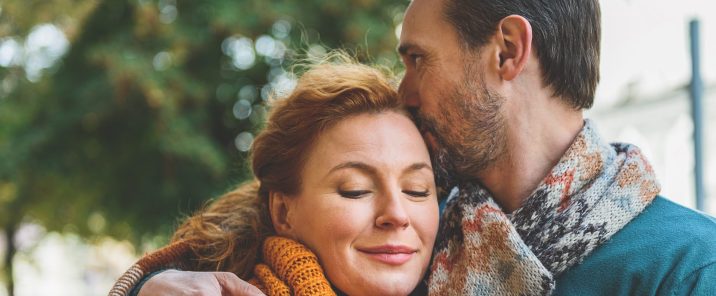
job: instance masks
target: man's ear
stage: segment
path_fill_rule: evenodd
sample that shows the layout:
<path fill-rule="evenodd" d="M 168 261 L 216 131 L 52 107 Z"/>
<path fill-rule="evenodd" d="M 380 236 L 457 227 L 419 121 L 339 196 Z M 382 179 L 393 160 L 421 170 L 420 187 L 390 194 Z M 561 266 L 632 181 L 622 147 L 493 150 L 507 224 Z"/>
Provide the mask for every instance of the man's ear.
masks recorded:
<path fill-rule="evenodd" d="M 277 234 L 289 238 L 294 238 L 293 228 L 290 221 L 290 212 L 291 208 L 290 197 L 280 192 L 269 192 L 269 210 L 272 223 Z"/>
<path fill-rule="evenodd" d="M 499 24 L 496 39 L 500 49 L 499 56 L 499 72 L 502 79 L 509 81 L 515 79 L 522 71 L 530 58 L 532 42 L 532 29 L 528 20 L 521 16 L 517 15 L 511 15 L 502 19 Z"/>

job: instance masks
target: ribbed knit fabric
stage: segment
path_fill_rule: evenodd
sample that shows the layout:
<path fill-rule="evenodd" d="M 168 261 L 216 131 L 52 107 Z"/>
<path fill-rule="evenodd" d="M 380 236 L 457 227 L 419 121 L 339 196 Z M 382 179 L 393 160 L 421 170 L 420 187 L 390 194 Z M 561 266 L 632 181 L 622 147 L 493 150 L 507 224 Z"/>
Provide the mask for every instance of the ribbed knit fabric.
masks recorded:
<path fill-rule="evenodd" d="M 263 263 L 256 266 L 254 272 L 256 279 L 249 281 L 269 296 L 280 295 L 336 295 L 325 276 L 316 256 L 302 244 L 287 238 L 273 236 L 266 239 L 263 246 Z"/>
<path fill-rule="evenodd" d="M 582 260 L 642 212 L 658 193 L 660 189 L 651 167 L 637 147 L 625 144 L 609 144 L 602 142 L 591 122 L 586 119 L 584 127 L 558 163 L 519 209 L 508 215 L 503 212 L 486 189 L 477 183 L 460 184 L 458 194 L 448 201 L 442 218 L 428 285 L 431 295 L 548 295 L 553 291 L 556 277 Z"/>
<path fill-rule="evenodd" d="M 109 296 L 125 296 L 129 295 L 132 288 L 140 282 L 143 277 L 157 270 L 169 268 L 182 268 L 188 265 L 186 261 L 190 256 L 191 252 L 190 245 L 185 242 L 176 242 L 144 256 L 124 273 L 115 283 L 109 293 Z"/>
<path fill-rule="evenodd" d="M 336 295 L 325 276 L 316 256 L 302 244 L 287 238 L 272 236 L 264 240 L 262 252 L 263 262 L 254 267 L 254 277 L 248 281 L 269 296 L 282 295 Z M 168 268 L 174 268 L 185 269 L 192 266 L 189 261 L 194 258 L 189 244 L 185 241 L 180 241 L 144 256 L 119 278 L 110 291 L 108 296 L 128 296 L 133 287 L 139 283 L 143 277 L 155 271 Z"/>

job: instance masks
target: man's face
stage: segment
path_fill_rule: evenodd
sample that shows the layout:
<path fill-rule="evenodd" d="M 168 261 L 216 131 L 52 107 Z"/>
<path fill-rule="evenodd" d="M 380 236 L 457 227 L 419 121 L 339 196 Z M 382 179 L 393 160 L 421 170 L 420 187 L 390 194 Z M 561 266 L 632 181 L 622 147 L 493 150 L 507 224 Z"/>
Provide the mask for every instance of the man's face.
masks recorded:
<path fill-rule="evenodd" d="M 506 138 L 505 123 L 501 112 L 504 99 L 496 92 L 491 90 L 486 80 L 486 72 L 490 70 L 484 65 L 490 54 L 482 54 L 476 50 L 464 48 L 453 26 L 446 21 L 442 15 L 444 0 L 414 0 L 406 12 L 400 39 L 399 51 L 407 70 L 400 86 L 400 92 L 406 104 L 416 116 L 418 125 L 431 149 L 438 186 L 453 186 L 455 181 L 474 179 L 483 170 L 495 162 L 506 150 Z"/>

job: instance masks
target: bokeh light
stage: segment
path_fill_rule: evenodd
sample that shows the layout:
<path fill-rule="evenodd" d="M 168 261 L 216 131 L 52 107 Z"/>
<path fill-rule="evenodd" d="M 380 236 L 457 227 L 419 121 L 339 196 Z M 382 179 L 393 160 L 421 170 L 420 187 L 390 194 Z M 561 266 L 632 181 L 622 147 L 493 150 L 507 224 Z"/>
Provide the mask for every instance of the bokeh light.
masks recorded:
<path fill-rule="evenodd" d="M 177 17 L 179 12 L 177 8 L 175 0 L 159 0 L 160 17 L 160 21 L 165 24 L 170 24 L 175 21 Z"/>
<path fill-rule="evenodd" d="M 58 59 L 65 54 L 69 46 L 69 42 L 62 31 L 58 29 L 55 25 L 49 24 L 43 24 L 34 27 L 31 31 L 26 40 L 24 46 L 24 67 L 28 80 L 32 81 L 36 81 L 42 76 L 42 71 L 53 66 Z"/>
<path fill-rule="evenodd" d="M 254 138 L 253 134 L 249 132 L 240 132 L 235 139 L 235 145 L 238 150 L 242 152 L 247 152 L 250 148 L 253 142 Z"/>
<path fill-rule="evenodd" d="M 5 67 L 9 67 L 21 65 L 22 59 L 22 55 L 23 49 L 19 42 L 14 38 L 2 38 L 0 41 L 0 66 Z"/>
<path fill-rule="evenodd" d="M 291 23 L 285 20 L 278 20 L 273 24 L 272 29 L 272 34 L 275 38 L 280 39 L 284 39 L 288 37 L 291 31 Z"/>
<path fill-rule="evenodd" d="M 244 37 L 238 37 L 234 36 L 226 39 L 222 44 L 222 50 L 227 56 L 231 57 L 233 66 L 240 70 L 247 70 L 254 66 L 256 59 L 256 55 L 253 46 L 253 42 L 251 39 Z"/>
<path fill-rule="evenodd" d="M 238 97 L 240 100 L 244 100 L 253 103 L 256 99 L 258 95 L 258 92 L 256 87 L 252 85 L 246 85 L 242 87 L 241 88 L 238 93 Z"/>
<path fill-rule="evenodd" d="M 233 113 L 236 118 L 240 120 L 242 120 L 248 118 L 251 114 L 252 110 L 252 106 L 251 102 L 248 101 L 243 99 L 240 99 L 234 104 L 233 109 Z"/>
<path fill-rule="evenodd" d="M 167 69 L 171 66 L 172 62 L 172 58 L 171 54 L 165 51 L 163 51 L 156 54 L 153 59 L 153 63 L 152 63 L 155 70 L 159 71 L 163 71 Z"/>

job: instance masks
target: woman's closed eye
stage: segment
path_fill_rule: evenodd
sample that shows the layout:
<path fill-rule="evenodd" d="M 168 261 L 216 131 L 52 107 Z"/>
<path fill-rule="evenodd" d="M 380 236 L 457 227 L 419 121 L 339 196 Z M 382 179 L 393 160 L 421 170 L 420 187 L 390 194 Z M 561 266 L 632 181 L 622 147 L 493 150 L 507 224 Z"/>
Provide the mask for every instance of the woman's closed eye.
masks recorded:
<path fill-rule="evenodd" d="M 367 190 L 339 190 L 338 192 L 341 196 L 346 198 L 357 199 L 365 196 L 371 193 L 371 191 Z"/>
<path fill-rule="evenodd" d="M 430 196 L 430 191 L 428 190 L 403 190 L 402 192 L 408 195 L 415 197 L 426 197 Z"/>

